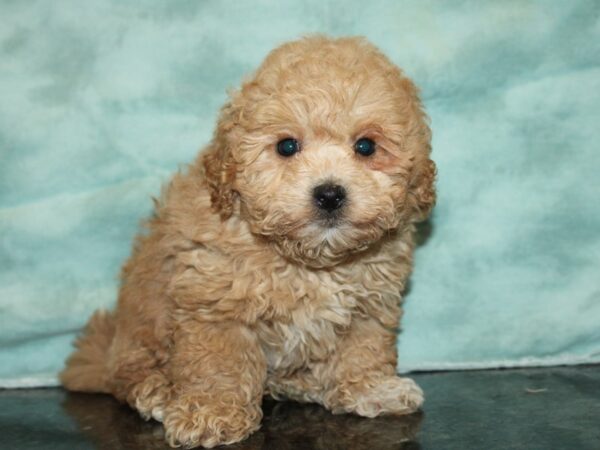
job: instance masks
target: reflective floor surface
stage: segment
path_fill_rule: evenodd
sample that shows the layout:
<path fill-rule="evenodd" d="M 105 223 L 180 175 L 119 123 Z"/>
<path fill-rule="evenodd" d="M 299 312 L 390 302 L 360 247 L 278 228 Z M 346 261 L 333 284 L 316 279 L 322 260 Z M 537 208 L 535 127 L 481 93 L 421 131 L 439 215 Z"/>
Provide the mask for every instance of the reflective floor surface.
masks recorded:
<path fill-rule="evenodd" d="M 254 449 L 296 450 L 321 449 L 326 450 L 377 449 L 525 449 L 529 450 L 572 449 L 600 450 L 600 366 L 579 366 L 581 367 L 412 374 L 425 391 L 426 402 L 422 412 L 404 417 L 386 417 L 367 419 L 351 415 L 333 415 L 316 405 L 305 405 L 289 402 L 277 403 L 267 399 L 264 404 L 265 416 L 261 430 L 242 443 L 223 448 L 239 450 Z M 50 389 L 0 390 L 0 449 L 166 449 L 160 423 L 143 421 L 133 411 L 104 395 L 71 394 L 57 388 Z"/>

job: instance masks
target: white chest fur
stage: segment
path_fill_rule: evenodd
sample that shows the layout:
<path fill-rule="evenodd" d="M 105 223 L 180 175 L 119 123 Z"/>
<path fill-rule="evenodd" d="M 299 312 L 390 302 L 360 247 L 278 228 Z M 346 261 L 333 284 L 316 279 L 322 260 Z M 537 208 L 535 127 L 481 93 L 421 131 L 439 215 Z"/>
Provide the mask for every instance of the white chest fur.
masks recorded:
<path fill-rule="evenodd" d="M 330 271 L 309 271 L 288 268 L 270 277 L 266 274 L 259 290 L 265 306 L 254 325 L 267 360 L 269 371 L 290 372 L 314 362 L 327 360 L 333 354 L 351 323 L 357 317 L 373 317 L 385 327 L 394 327 L 398 325 L 400 294 L 404 280 L 410 268 L 404 261 L 392 260 L 343 267 Z"/>
<path fill-rule="evenodd" d="M 336 294 L 324 302 L 314 305 L 308 302 L 299 305 L 286 317 L 276 317 L 270 320 L 261 321 L 258 325 L 257 329 L 262 348 L 266 356 L 269 369 L 274 370 L 293 370 L 305 365 L 312 361 L 325 360 L 334 351 L 338 340 L 343 330 L 350 325 L 355 304 L 355 300 L 351 298 L 341 299 Z"/>

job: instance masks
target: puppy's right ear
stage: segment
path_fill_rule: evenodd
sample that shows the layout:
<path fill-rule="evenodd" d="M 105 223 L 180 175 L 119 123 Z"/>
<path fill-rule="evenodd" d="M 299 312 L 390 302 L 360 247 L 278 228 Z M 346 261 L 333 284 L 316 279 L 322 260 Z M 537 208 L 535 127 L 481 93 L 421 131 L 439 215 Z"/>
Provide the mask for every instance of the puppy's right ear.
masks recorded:
<path fill-rule="evenodd" d="M 236 110 L 230 102 L 222 107 L 216 131 L 213 139 L 208 149 L 204 152 L 202 160 L 211 200 L 212 206 L 216 212 L 218 212 L 223 220 L 227 219 L 231 216 L 233 209 L 233 200 L 234 196 L 233 183 L 235 179 L 236 171 L 236 165 L 232 153 L 233 140 L 231 134 L 236 125 Z"/>

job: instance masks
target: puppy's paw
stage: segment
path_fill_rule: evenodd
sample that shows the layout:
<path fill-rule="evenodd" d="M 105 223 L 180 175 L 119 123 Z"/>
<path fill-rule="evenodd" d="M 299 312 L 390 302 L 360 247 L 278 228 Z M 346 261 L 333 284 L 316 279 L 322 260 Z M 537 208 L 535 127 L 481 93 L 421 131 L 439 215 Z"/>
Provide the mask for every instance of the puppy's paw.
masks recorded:
<path fill-rule="evenodd" d="M 162 422 L 164 414 L 164 408 L 170 397 L 170 389 L 169 384 L 165 377 L 161 374 L 155 373 L 146 378 L 143 382 L 139 383 L 132 391 L 133 402 L 132 406 L 136 408 L 141 416 L 146 420 L 153 419 L 157 421 Z"/>
<path fill-rule="evenodd" d="M 200 446 L 207 448 L 235 443 L 244 439 L 259 428 L 262 412 L 260 406 L 241 406 L 233 404 L 213 404 L 204 402 L 200 399 L 194 398 L 180 398 L 168 405 L 164 412 L 163 424 L 165 429 L 165 436 L 169 444 L 173 447 L 193 448 Z"/>
<path fill-rule="evenodd" d="M 350 391 L 346 391 L 346 397 L 344 402 L 343 409 L 348 412 L 353 412 L 359 415 L 367 417 L 373 417 L 383 414 L 409 414 L 415 412 L 423 403 L 424 399 L 423 392 L 419 387 L 412 379 L 396 377 L 384 377 L 375 383 L 371 382 L 361 388 L 356 386 Z M 341 412 L 339 408 L 334 408 L 334 412 Z"/>
<path fill-rule="evenodd" d="M 372 417 L 383 413 L 394 414 L 408 414 L 414 412 L 421 407 L 424 401 L 424 397 L 423 392 L 420 388 L 412 379 L 408 378 L 391 377 L 384 380 L 373 388 L 365 397 L 364 407 L 364 411 L 358 411 L 361 415 Z"/>

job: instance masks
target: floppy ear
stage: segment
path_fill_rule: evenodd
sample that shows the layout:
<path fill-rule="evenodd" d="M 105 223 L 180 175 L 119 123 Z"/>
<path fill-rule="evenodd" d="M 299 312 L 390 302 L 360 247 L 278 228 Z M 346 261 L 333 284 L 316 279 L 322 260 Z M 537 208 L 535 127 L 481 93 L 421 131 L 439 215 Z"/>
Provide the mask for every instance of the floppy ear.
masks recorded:
<path fill-rule="evenodd" d="M 223 220 L 227 219 L 231 216 L 233 209 L 233 199 L 235 194 L 233 188 L 236 172 L 236 165 L 232 153 L 232 131 L 236 125 L 235 118 L 235 110 L 231 103 L 228 103 L 222 107 L 214 137 L 208 149 L 204 152 L 202 161 L 210 195 L 213 209 L 218 212 Z"/>
<path fill-rule="evenodd" d="M 436 202 L 435 180 L 436 176 L 436 164 L 427 156 L 416 161 L 413 167 L 408 192 L 411 211 L 411 221 L 418 222 L 425 220 L 430 214 Z"/>
<path fill-rule="evenodd" d="M 408 196 L 410 212 L 410 218 L 412 222 L 419 222 L 427 219 L 436 202 L 435 180 L 436 176 L 436 164 L 430 159 L 431 147 L 431 133 L 428 123 L 428 119 L 423 109 L 416 86 L 407 78 L 402 78 L 401 83 L 409 99 L 405 108 L 410 113 L 408 147 L 412 154 L 412 166 L 410 171 L 408 189 Z"/>

